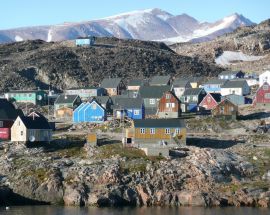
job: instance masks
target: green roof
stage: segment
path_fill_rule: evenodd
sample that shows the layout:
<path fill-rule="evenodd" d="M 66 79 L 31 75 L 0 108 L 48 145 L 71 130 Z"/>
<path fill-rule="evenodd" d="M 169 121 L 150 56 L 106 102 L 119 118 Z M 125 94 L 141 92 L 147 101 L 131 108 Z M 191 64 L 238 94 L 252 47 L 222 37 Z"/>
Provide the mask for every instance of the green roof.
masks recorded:
<path fill-rule="evenodd" d="M 247 85 L 247 84 L 246 80 L 241 80 L 233 79 L 235 80 L 230 80 L 225 83 L 222 87 L 223 88 L 241 88 L 245 86 L 243 85 Z"/>
<path fill-rule="evenodd" d="M 142 86 L 139 91 L 139 95 L 143 98 L 161 98 L 165 92 L 170 91 L 172 87 L 167 85 L 165 86 Z"/>
<path fill-rule="evenodd" d="M 102 79 L 104 80 L 102 81 L 100 86 L 104 88 L 117 88 L 120 83 L 122 79 L 123 78 L 104 78 L 106 79 Z"/>
<path fill-rule="evenodd" d="M 168 76 L 154 76 L 150 82 L 149 81 L 149 85 L 153 86 L 154 85 L 166 85 L 168 84 L 171 77 L 172 76 L 166 75 Z"/>
<path fill-rule="evenodd" d="M 189 88 L 185 90 L 183 96 L 195 95 L 199 95 L 201 92 L 201 91 L 205 90 L 202 88 Z"/>
<path fill-rule="evenodd" d="M 77 95 L 67 95 L 61 94 L 63 95 L 59 95 L 56 100 L 55 103 L 56 104 L 65 104 L 74 103 L 75 101 L 79 96 Z"/>

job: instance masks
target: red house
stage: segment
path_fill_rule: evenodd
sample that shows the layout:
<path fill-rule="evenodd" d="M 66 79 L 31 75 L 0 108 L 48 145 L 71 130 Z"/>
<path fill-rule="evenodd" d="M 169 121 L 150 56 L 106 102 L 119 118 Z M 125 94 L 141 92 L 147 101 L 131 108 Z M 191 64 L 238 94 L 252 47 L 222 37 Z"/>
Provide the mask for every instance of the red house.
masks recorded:
<path fill-rule="evenodd" d="M 181 114 L 181 103 L 180 101 L 172 92 L 168 91 L 164 93 L 159 102 L 158 111 L 158 117 L 161 118 L 178 118 Z"/>
<path fill-rule="evenodd" d="M 18 109 L 15 108 L 12 103 L 5 99 L 0 99 L 0 139 L 5 140 L 9 140 L 11 135 L 11 128 L 14 122 L 19 115 L 23 115 L 22 111 Z"/>
<path fill-rule="evenodd" d="M 270 107 L 270 86 L 266 81 L 257 91 L 254 97 L 253 101 L 253 105 L 256 106 L 262 106 L 260 107 L 266 106 Z"/>
<path fill-rule="evenodd" d="M 199 105 L 201 107 L 205 110 L 211 110 L 215 108 L 219 103 L 221 100 L 221 94 L 217 93 L 208 93 L 203 99 Z"/>

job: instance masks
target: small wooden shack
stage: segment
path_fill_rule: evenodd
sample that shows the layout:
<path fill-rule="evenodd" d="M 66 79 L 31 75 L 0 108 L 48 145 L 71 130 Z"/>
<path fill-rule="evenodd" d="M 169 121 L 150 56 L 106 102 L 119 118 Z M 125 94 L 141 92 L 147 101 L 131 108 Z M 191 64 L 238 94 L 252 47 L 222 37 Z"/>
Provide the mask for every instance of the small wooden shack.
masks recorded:
<path fill-rule="evenodd" d="M 236 119 L 238 114 L 238 106 L 232 103 L 230 100 L 226 99 L 225 99 L 216 106 L 212 111 L 212 116 L 217 117 L 223 117 L 227 119 Z"/>
<path fill-rule="evenodd" d="M 181 114 L 181 103 L 180 101 L 172 92 L 168 91 L 164 93 L 159 102 L 158 111 L 158 117 L 161 118 L 178 118 Z"/>

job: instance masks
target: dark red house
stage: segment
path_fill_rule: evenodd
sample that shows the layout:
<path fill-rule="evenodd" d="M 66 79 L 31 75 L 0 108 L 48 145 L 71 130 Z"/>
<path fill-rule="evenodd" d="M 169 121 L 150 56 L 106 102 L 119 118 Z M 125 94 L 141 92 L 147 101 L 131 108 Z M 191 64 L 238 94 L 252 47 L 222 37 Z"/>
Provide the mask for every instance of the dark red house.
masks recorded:
<path fill-rule="evenodd" d="M 254 97 L 253 101 L 253 105 L 258 106 L 262 106 L 260 107 L 266 106 L 270 107 L 270 86 L 266 81 L 257 91 Z"/>
<path fill-rule="evenodd" d="M 211 110 L 217 106 L 221 100 L 221 94 L 219 93 L 208 93 L 203 99 L 199 105 L 201 107 L 205 110 Z"/>
<path fill-rule="evenodd" d="M 10 135 L 11 128 L 14 122 L 19 115 L 23 115 L 22 111 L 18 109 L 15 108 L 12 103 L 5 99 L 0 99 L 0 139 L 5 140 L 6 140 L 10 139 L 11 133 Z"/>
<path fill-rule="evenodd" d="M 178 118 L 181 114 L 181 103 L 179 99 L 175 96 L 175 94 L 170 91 L 168 91 L 164 93 L 159 102 L 158 110 L 158 114 L 159 118 Z"/>

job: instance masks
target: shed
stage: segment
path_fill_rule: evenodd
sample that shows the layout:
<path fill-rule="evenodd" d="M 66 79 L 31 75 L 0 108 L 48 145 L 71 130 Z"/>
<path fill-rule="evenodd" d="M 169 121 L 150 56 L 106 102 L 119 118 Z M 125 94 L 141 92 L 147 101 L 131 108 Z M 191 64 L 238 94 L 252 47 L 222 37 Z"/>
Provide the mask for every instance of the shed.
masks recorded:
<path fill-rule="evenodd" d="M 234 104 L 230 101 L 227 99 L 226 99 L 222 101 L 212 110 L 212 116 L 217 117 L 223 117 L 227 119 L 236 119 L 238 114 L 238 106 Z"/>

